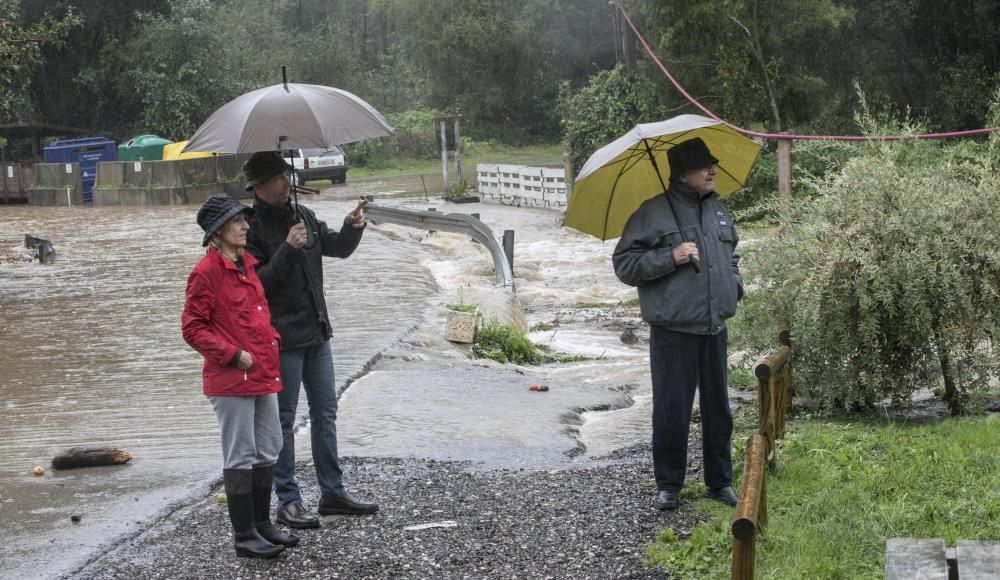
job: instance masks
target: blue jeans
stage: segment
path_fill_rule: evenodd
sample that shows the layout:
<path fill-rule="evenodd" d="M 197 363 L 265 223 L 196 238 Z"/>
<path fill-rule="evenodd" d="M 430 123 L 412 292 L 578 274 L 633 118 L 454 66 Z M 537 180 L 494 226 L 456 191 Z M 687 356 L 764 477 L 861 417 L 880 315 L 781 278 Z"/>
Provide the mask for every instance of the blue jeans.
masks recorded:
<path fill-rule="evenodd" d="M 274 477 L 275 492 L 282 506 L 302 500 L 299 487 L 295 480 L 294 428 L 301 384 L 304 385 L 309 409 L 312 454 L 321 494 L 341 496 L 347 493 L 343 483 L 343 473 L 339 463 L 336 430 L 337 402 L 332 353 L 328 340 L 317 346 L 300 349 L 280 351 L 280 373 L 284 388 L 278 394 L 279 414 L 283 438 L 283 446 L 275 466 Z"/>

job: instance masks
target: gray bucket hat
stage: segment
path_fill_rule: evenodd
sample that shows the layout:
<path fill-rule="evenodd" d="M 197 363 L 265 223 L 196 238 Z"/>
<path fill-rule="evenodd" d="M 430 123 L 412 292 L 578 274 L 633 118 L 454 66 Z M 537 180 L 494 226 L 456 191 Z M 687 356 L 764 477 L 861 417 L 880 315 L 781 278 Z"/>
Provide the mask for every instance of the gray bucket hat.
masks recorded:
<path fill-rule="evenodd" d="M 212 236 L 216 232 L 231 219 L 239 213 L 246 213 L 248 219 L 253 215 L 254 211 L 251 207 L 246 206 L 224 194 L 214 194 L 207 199 L 197 213 L 197 222 L 205 232 L 202 246 L 207 246 Z"/>

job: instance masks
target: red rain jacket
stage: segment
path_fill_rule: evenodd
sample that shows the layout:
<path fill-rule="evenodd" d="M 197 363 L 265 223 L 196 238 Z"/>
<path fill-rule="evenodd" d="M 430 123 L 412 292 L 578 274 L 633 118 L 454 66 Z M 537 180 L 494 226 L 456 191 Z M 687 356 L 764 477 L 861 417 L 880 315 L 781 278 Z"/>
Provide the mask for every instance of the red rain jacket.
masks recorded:
<path fill-rule="evenodd" d="M 203 388 L 205 396 L 234 396 L 263 395 L 279 392 L 282 388 L 279 373 L 279 334 L 271 325 L 268 306 L 263 289 L 254 268 L 256 260 L 247 251 L 241 256 L 246 274 L 211 248 L 194 268 L 188 278 L 185 304 L 181 319 L 183 339 L 204 357 L 203 376 Z M 254 358 L 251 367 L 244 372 L 231 363 L 238 349 L 248 352 Z"/>

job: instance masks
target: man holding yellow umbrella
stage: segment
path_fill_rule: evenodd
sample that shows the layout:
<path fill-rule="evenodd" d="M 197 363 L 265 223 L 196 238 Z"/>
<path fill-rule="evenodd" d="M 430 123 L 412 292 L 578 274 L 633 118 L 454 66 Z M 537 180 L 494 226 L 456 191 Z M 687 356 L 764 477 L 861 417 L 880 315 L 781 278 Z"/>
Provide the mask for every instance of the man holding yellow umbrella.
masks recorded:
<path fill-rule="evenodd" d="M 612 257 L 616 275 L 624 283 L 638 288 L 642 317 L 650 326 L 650 360 L 653 395 L 653 463 L 657 489 L 656 506 L 662 510 L 677 509 L 687 467 L 688 436 L 695 390 L 699 390 L 706 497 L 735 506 L 738 499 L 732 488 L 731 442 L 733 423 L 728 398 L 726 319 L 733 315 L 743 290 L 735 249 L 739 239 L 730 216 L 719 198 L 720 185 L 730 192 L 742 186 L 760 147 L 718 121 L 688 114 L 664 122 L 638 126 L 627 135 L 596 152 L 584 166 L 567 209 L 566 224 L 606 239 L 621 234 Z M 661 171 L 656 156 L 666 150 L 667 171 Z"/>

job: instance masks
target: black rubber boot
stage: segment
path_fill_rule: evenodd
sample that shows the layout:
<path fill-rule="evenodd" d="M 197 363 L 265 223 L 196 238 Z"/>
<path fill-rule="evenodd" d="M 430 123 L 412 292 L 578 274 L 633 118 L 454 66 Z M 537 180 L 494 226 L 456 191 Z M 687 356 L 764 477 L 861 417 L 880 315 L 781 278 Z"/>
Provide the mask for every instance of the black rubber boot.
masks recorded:
<path fill-rule="evenodd" d="M 293 534 L 286 534 L 278 527 L 272 523 L 270 513 L 274 465 L 255 465 L 252 470 L 252 488 L 254 512 L 254 524 L 259 534 L 265 539 L 273 544 L 288 547 L 294 546 L 299 543 L 299 537 Z"/>
<path fill-rule="evenodd" d="M 252 476 L 252 470 L 242 469 L 224 469 L 223 479 L 227 497 L 228 510 L 234 533 L 235 549 L 238 556 L 266 558 L 272 558 L 284 551 L 284 546 L 273 544 L 259 534 L 254 524 L 254 505 L 251 480 Z"/>

